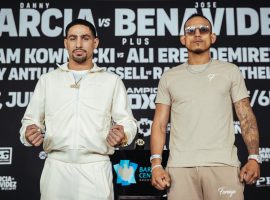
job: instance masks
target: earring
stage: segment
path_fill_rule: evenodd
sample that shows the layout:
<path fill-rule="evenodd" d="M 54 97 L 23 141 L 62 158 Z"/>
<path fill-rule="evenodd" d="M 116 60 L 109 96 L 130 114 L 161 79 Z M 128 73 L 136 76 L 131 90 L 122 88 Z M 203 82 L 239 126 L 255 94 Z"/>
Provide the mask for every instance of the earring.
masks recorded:
<path fill-rule="evenodd" d="M 93 52 L 95 54 L 99 53 L 97 52 L 99 51 L 95 48 Z"/>

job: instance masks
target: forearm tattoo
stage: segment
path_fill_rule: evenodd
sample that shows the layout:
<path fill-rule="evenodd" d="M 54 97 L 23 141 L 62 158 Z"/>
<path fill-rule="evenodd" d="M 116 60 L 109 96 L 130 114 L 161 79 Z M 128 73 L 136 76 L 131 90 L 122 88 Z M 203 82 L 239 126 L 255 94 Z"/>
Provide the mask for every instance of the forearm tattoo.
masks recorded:
<path fill-rule="evenodd" d="M 259 134 L 256 119 L 253 112 L 248 98 L 246 98 L 241 100 L 234 103 L 236 113 L 238 118 L 240 122 L 242 136 L 248 150 L 249 154 L 258 154 L 259 152 Z"/>

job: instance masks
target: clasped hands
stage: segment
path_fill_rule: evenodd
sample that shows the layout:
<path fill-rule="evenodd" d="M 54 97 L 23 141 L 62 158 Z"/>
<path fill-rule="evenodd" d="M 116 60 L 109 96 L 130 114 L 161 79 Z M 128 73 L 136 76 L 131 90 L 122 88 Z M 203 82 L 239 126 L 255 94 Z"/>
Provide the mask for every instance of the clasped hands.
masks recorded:
<path fill-rule="evenodd" d="M 123 146 L 127 145 L 127 138 L 125 133 L 124 132 L 124 127 L 121 125 L 114 125 L 110 130 L 108 136 L 107 134 L 106 140 L 110 146 L 114 147 Z"/>
<path fill-rule="evenodd" d="M 28 125 L 26 128 L 25 137 L 28 143 L 32 145 L 32 146 L 36 146 L 37 147 L 41 145 L 44 140 L 44 135 L 41 129 L 37 125 L 33 124 L 32 125 Z"/>

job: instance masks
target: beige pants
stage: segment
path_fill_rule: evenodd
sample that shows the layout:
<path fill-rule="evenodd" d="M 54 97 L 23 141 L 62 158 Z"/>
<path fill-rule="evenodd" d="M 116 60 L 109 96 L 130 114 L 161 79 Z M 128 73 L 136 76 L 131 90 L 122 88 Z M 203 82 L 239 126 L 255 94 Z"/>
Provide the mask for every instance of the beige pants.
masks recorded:
<path fill-rule="evenodd" d="M 112 167 L 110 161 L 103 161 L 92 163 L 81 164 L 75 163 L 70 163 L 64 162 L 50 158 L 47 158 L 42 172 L 40 183 L 41 196 L 41 200 L 113 200 L 114 198 L 112 179 Z"/>
<path fill-rule="evenodd" d="M 235 167 L 225 166 L 226 167 L 203 167 L 181 168 L 166 168 L 171 177 L 171 186 L 168 190 L 168 200 L 244 200 L 244 196 L 243 194 L 244 190 L 244 186 L 239 180 L 239 168 Z"/>

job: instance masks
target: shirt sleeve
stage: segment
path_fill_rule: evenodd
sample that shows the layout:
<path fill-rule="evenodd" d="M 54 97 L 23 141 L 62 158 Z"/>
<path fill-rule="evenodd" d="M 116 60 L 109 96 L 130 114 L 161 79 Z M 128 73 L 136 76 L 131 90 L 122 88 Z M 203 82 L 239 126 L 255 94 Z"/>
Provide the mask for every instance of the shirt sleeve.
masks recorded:
<path fill-rule="evenodd" d="M 232 81 L 231 92 L 231 96 L 233 103 L 234 103 L 244 98 L 249 97 L 249 96 L 245 83 L 244 79 L 239 69 L 236 65 L 233 65 L 232 73 L 231 78 L 232 76 Z"/>
<path fill-rule="evenodd" d="M 129 103 L 127 94 L 126 89 L 121 79 L 118 77 L 116 81 L 116 84 L 113 98 L 112 113 L 112 117 L 114 121 L 117 124 L 121 125 L 124 127 L 124 131 L 127 137 L 128 143 L 129 144 L 131 144 L 137 132 L 137 122 L 133 116 Z"/>
<path fill-rule="evenodd" d="M 161 78 L 158 85 L 158 90 L 156 99 L 155 103 L 160 103 L 168 105 L 171 105 L 171 98 L 168 87 L 167 85 L 168 85 L 165 74 L 164 74 Z"/>
<path fill-rule="evenodd" d="M 21 121 L 22 125 L 20 129 L 20 139 L 22 143 L 26 146 L 32 146 L 27 141 L 25 137 L 25 133 L 27 125 L 35 124 L 42 129 L 46 128 L 45 127 L 44 125 L 45 103 L 45 94 L 44 96 L 45 90 L 45 86 L 44 82 L 45 81 L 40 78 L 35 88 L 34 92 L 28 105 L 24 115 Z"/>

